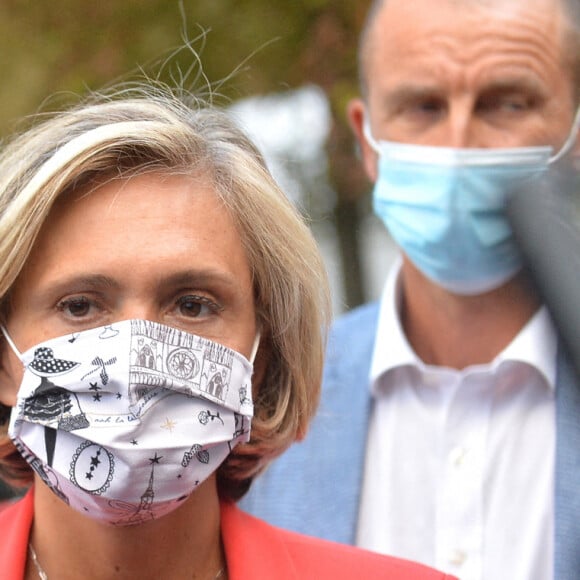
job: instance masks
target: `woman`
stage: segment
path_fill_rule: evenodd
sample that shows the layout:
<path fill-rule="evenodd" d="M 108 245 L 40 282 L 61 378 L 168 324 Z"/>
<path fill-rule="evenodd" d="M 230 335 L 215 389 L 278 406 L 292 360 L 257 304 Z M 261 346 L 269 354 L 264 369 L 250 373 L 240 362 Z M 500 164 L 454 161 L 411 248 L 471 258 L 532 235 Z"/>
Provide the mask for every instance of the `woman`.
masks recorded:
<path fill-rule="evenodd" d="M 307 227 L 274 183 L 256 149 L 224 114 L 158 89 L 143 89 L 111 98 L 99 97 L 43 122 L 7 145 L 0 163 L 0 293 L 2 310 L 0 475 L 11 484 L 30 487 L 26 497 L 0 514 L 2 579 L 45 578 L 238 579 L 257 578 L 434 578 L 442 575 L 420 566 L 284 532 L 242 513 L 235 506 L 260 470 L 304 433 L 317 405 L 323 350 L 323 333 L 329 314 L 326 280 L 319 254 Z"/>

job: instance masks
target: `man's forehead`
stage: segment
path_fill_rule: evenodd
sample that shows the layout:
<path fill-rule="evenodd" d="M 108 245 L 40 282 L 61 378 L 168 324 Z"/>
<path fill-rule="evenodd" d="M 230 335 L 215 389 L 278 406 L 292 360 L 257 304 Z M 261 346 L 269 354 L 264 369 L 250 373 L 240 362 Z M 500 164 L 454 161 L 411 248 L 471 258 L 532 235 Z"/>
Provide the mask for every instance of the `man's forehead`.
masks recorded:
<path fill-rule="evenodd" d="M 552 87 L 560 81 L 571 82 L 569 64 L 565 57 L 568 45 L 564 33 L 562 4 L 558 0 L 429 0 L 384 0 L 376 9 L 374 23 L 367 32 L 369 37 L 361 49 L 361 85 L 365 96 L 383 94 L 410 82 L 424 90 L 431 86 L 438 90 L 461 90 L 467 86 L 473 92 L 477 90 L 488 91 L 490 84 L 497 85 L 501 82 L 523 90 L 520 80 L 535 84 L 541 88 L 528 91 L 536 95 L 544 95 L 546 88 Z"/>
<path fill-rule="evenodd" d="M 436 11 L 442 6 L 446 5 L 454 9 L 488 9 L 502 10 L 508 12 L 519 7 L 528 7 L 536 9 L 557 10 L 561 9 L 565 4 L 567 0 L 462 0 L 376 0 L 373 6 L 375 14 L 398 5 L 408 7 L 414 11 L 418 5 L 424 6 L 428 4 Z"/>
<path fill-rule="evenodd" d="M 367 66 L 382 46 L 395 44 L 399 41 L 406 52 L 413 50 L 412 41 L 421 40 L 421 36 L 445 27 L 448 34 L 455 34 L 454 25 L 471 21 L 478 26 L 472 30 L 480 30 L 482 24 L 491 27 L 495 24 L 505 26 L 507 20 L 512 31 L 523 30 L 531 23 L 535 22 L 539 32 L 550 33 L 553 37 L 553 42 L 558 44 L 566 27 L 566 13 L 563 9 L 563 0 L 473 0 L 384 0 L 375 5 L 374 20 L 369 23 L 361 46 L 363 63 Z M 464 31 L 460 26 L 457 30 L 457 35 Z M 423 41 L 427 42 L 431 39 L 423 37 Z"/>
<path fill-rule="evenodd" d="M 564 9 L 566 0 L 417 0 L 383 0 L 374 5 L 373 22 L 369 23 L 368 36 L 373 37 L 376 33 L 380 36 L 388 34 L 391 27 L 406 28 L 419 18 L 436 19 L 442 14 L 453 14 L 459 17 L 463 16 L 482 17 L 489 19 L 511 19 L 518 20 L 520 16 L 535 15 L 546 18 L 551 21 L 558 20 L 562 25 L 566 19 L 567 14 Z M 410 20 L 406 19 L 410 15 L 415 16 Z"/>

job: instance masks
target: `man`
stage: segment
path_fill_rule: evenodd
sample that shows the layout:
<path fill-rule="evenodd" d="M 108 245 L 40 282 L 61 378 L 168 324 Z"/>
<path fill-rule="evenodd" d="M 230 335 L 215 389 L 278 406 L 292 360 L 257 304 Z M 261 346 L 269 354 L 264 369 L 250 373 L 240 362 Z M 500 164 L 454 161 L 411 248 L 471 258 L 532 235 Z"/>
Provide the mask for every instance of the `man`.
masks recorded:
<path fill-rule="evenodd" d="M 577 578 L 580 568 L 580 426 L 580 389 L 560 350 L 554 326 L 522 272 L 522 262 L 503 211 L 508 188 L 538 179 L 551 166 L 568 164 L 577 147 L 577 117 L 580 70 L 578 0 L 384 0 L 373 3 L 362 38 L 360 57 L 363 98 L 350 103 L 348 112 L 369 177 L 375 182 L 374 207 L 402 251 L 402 258 L 390 274 L 380 304 L 366 305 L 337 320 L 329 346 L 322 403 L 316 423 L 306 439 L 266 473 L 244 506 L 280 525 L 428 563 L 465 579 L 543 580 Z"/>

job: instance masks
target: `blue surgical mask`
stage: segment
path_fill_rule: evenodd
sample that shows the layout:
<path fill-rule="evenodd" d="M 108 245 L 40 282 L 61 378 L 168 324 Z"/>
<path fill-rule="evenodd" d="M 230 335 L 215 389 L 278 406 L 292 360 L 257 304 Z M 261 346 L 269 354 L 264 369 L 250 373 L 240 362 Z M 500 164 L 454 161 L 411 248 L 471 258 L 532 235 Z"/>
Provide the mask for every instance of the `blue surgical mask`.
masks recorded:
<path fill-rule="evenodd" d="M 554 155 L 551 147 L 531 147 L 496 149 L 464 149 L 424 146 L 373 140 L 367 121 L 364 127 L 365 138 L 379 155 L 378 177 L 373 192 L 374 211 L 382 220 L 399 247 L 425 276 L 452 293 L 463 295 L 478 295 L 497 288 L 512 278 L 522 268 L 522 260 L 505 213 L 507 195 L 514 187 L 537 180 L 547 169 L 549 165 L 567 153 L 575 143 L 580 117 L 580 110 L 569 138 L 558 154 Z"/>

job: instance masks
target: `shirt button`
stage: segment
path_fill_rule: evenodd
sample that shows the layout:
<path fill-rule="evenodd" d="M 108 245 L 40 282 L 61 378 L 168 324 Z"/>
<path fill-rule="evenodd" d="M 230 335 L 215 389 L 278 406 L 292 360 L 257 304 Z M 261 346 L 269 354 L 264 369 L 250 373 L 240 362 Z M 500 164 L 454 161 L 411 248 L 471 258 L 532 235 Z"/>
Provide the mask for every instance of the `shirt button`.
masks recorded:
<path fill-rule="evenodd" d="M 466 457 L 468 453 L 468 449 L 464 447 L 455 447 L 450 453 L 449 457 L 451 462 L 454 466 L 459 467 L 463 465 L 465 461 Z"/>
<path fill-rule="evenodd" d="M 467 558 L 467 554 L 463 550 L 455 549 L 450 552 L 448 559 L 449 563 L 456 566 L 460 566 L 464 563 Z"/>

